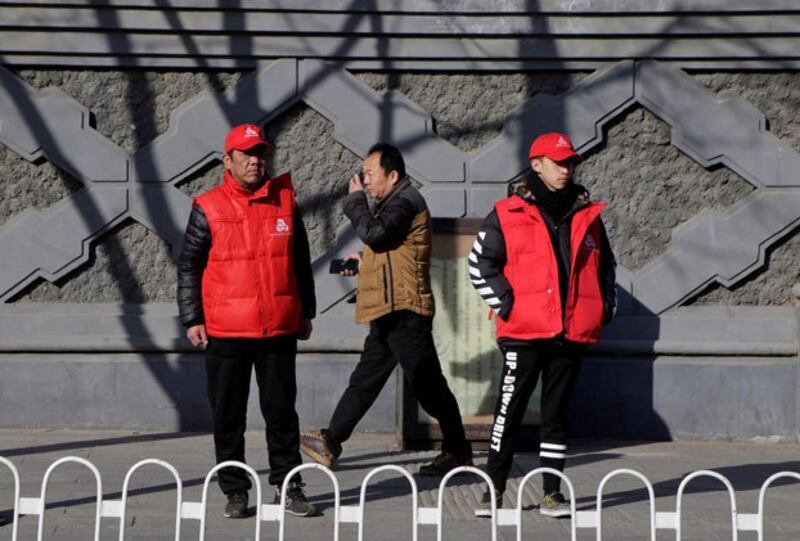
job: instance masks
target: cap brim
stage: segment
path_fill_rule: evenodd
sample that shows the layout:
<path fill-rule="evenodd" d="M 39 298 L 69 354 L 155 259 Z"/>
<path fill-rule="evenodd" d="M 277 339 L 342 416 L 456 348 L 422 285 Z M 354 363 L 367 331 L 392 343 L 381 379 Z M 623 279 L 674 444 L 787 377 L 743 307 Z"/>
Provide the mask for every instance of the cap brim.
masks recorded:
<path fill-rule="evenodd" d="M 262 139 L 257 139 L 259 140 L 246 141 L 239 144 L 230 148 L 229 150 L 235 150 L 244 151 L 249 150 L 258 146 L 263 146 L 270 149 L 273 145 L 267 141 Z"/>
<path fill-rule="evenodd" d="M 557 149 L 553 151 L 543 155 L 543 156 L 551 159 L 551 160 L 559 162 L 572 158 L 576 159 L 580 161 L 583 158 L 578 153 L 571 149 L 563 148 L 565 149 Z"/>

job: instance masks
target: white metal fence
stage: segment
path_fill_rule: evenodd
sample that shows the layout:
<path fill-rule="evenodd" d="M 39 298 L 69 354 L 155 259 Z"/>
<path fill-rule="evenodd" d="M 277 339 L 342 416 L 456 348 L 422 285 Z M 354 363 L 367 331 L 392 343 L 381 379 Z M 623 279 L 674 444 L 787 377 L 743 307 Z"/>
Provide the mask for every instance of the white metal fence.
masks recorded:
<path fill-rule="evenodd" d="M 179 541 L 183 520 L 196 520 L 200 522 L 199 541 L 205 541 L 208 490 L 214 474 L 223 467 L 237 467 L 245 470 L 252 479 L 256 497 L 254 539 L 260 539 L 261 522 L 279 522 L 279 541 L 285 540 L 285 504 L 289 479 L 302 470 L 313 469 L 322 471 L 331 480 L 334 495 L 333 540 L 338 541 L 340 523 L 354 523 L 358 525 L 358 540 L 363 541 L 367 486 L 373 477 L 382 472 L 395 472 L 406 478 L 411 488 L 412 506 L 411 528 L 413 541 L 417 541 L 420 524 L 437 526 L 437 541 L 443 540 L 443 520 L 444 490 L 453 476 L 466 473 L 475 475 L 494 489 L 491 480 L 486 473 L 474 467 L 459 467 L 448 473 L 440 482 L 436 507 L 419 507 L 417 483 L 412 475 L 401 466 L 386 465 L 370 470 L 361 484 L 358 506 L 342 506 L 338 481 L 332 471 L 320 464 L 310 463 L 295 467 L 287 476 L 281 489 L 280 504 L 264 504 L 258 473 L 244 463 L 232 461 L 220 463 L 210 470 L 204 479 L 201 502 L 184 501 L 181 479 L 175 467 L 169 463 L 158 459 L 147 459 L 134 464 L 125 475 L 120 500 L 103 500 L 102 478 L 96 466 L 86 459 L 78 457 L 64 457 L 52 463 L 44 474 L 39 497 L 20 497 L 20 473 L 11 461 L 0 455 L 0 463 L 10 470 L 14 481 L 14 507 L 12 517 L 12 541 L 18 541 L 18 519 L 20 515 L 38 515 L 37 541 L 41 541 L 44 529 L 48 482 L 53 471 L 64 463 L 79 463 L 91 471 L 95 479 L 96 491 L 94 541 L 99 541 L 100 522 L 103 517 L 119 519 L 119 541 L 124 541 L 126 511 L 130 480 L 141 467 L 148 465 L 160 466 L 171 474 L 176 484 L 175 540 Z M 648 494 L 649 506 L 649 538 L 656 541 L 656 530 L 673 530 L 678 541 L 682 539 L 681 525 L 683 496 L 688 484 L 699 477 L 709 477 L 719 480 L 725 487 L 729 495 L 732 531 L 732 540 L 737 541 L 739 531 L 756 531 L 760 541 L 764 538 L 764 503 L 767 490 L 777 479 L 788 478 L 800 481 L 800 473 L 788 471 L 777 473 L 768 478 L 759 489 L 758 512 L 754 514 L 738 513 L 735 493 L 731 482 L 724 476 L 711 470 L 700 470 L 687 475 L 679 485 L 675 511 L 656 512 L 653 484 L 641 473 L 631 469 L 617 469 L 606 475 L 597 486 L 595 510 L 576 510 L 574 485 L 566 475 L 550 468 L 537 468 L 525 475 L 519 484 L 516 509 L 498 509 L 492 489 L 491 514 L 491 540 L 496 541 L 498 526 L 516 527 L 518 541 L 523 539 L 522 515 L 525 485 L 535 476 L 550 472 L 560 477 L 566 488 L 571 511 L 570 539 L 576 541 L 578 528 L 595 530 L 597 541 L 603 540 L 602 519 L 604 488 L 611 479 L 621 476 L 633 476 L 642 482 Z"/>

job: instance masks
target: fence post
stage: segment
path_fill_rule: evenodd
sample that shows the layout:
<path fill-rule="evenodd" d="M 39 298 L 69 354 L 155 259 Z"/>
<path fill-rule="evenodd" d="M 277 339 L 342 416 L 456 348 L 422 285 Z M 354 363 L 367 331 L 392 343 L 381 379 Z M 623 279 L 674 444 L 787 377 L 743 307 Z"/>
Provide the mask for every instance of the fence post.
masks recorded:
<path fill-rule="evenodd" d="M 205 541 L 205 529 L 207 510 L 207 498 L 209 485 L 212 477 L 219 470 L 226 467 L 237 467 L 246 471 L 253 480 L 253 484 L 256 490 L 256 517 L 255 540 L 260 540 L 261 512 L 262 493 L 260 480 L 256 471 L 248 465 L 238 461 L 226 461 L 218 464 L 208 472 L 204 481 L 201 505 L 202 514 L 200 519 L 201 521 L 200 528 L 199 541 Z"/>
<path fill-rule="evenodd" d="M 411 474 L 406 470 L 396 465 L 385 465 L 372 469 L 363 480 L 360 491 L 359 506 L 359 520 L 358 541 L 363 541 L 364 523 L 364 516 L 366 500 L 366 491 L 369 481 L 376 475 L 384 471 L 393 471 L 401 474 L 408 480 L 412 490 L 412 541 L 417 541 L 418 537 L 418 488 L 415 480 Z"/>
<path fill-rule="evenodd" d="M 735 494 L 733 487 L 729 480 L 724 476 L 716 472 L 709 470 L 700 470 L 692 473 L 685 477 L 679 486 L 677 495 L 676 514 L 676 540 L 681 541 L 682 537 L 681 529 L 682 525 L 681 515 L 682 511 L 682 499 L 684 490 L 690 481 L 698 477 L 706 476 L 714 478 L 722 482 L 728 491 L 730 499 L 731 509 L 732 531 L 732 541 L 738 541 L 737 512 Z"/>
<path fill-rule="evenodd" d="M 11 472 L 14 479 L 14 495 L 12 517 L 12 541 L 17 541 L 18 533 L 20 490 L 20 481 L 19 472 L 12 462 L 4 457 L 0 456 L 0 463 L 1 463 L 8 467 Z"/>
<path fill-rule="evenodd" d="M 130 480 L 135 472 L 140 468 L 146 465 L 154 465 L 161 466 L 166 469 L 172 474 L 177 486 L 177 497 L 175 527 L 175 541 L 180 541 L 181 517 L 182 493 L 182 482 L 176 468 L 168 462 L 157 459 L 145 459 L 133 465 L 128 471 L 124 479 L 121 498 L 119 530 L 119 541 L 124 541 L 125 522 L 127 506 L 128 491 Z"/>
<path fill-rule="evenodd" d="M 495 492 L 495 487 L 490 477 L 484 471 L 472 466 L 459 466 L 446 474 L 440 482 L 439 491 L 437 501 L 437 512 L 438 516 L 437 527 L 437 541 L 442 541 L 443 509 L 443 502 L 444 490 L 448 481 L 454 476 L 460 473 L 472 473 L 482 478 L 487 484 L 489 488 L 491 499 L 491 541 L 497 541 L 497 504 Z"/>
<path fill-rule="evenodd" d="M 65 463 L 72 462 L 80 464 L 85 466 L 94 474 L 96 483 L 96 501 L 94 541 L 100 541 L 100 522 L 102 507 L 102 482 L 100 474 L 97 468 L 92 463 L 85 459 L 80 457 L 69 456 L 57 460 L 49 466 L 45 473 L 43 478 L 40 496 L 40 509 L 37 533 L 37 541 L 42 541 L 44 528 L 46 504 L 46 495 L 49 478 L 54 469 Z"/>
<path fill-rule="evenodd" d="M 284 541 L 285 531 L 285 516 L 286 494 L 289 483 L 296 473 L 308 469 L 316 469 L 324 472 L 330 479 L 333 485 L 334 491 L 334 541 L 338 541 L 339 535 L 340 492 L 338 481 L 330 469 L 320 464 L 314 463 L 305 463 L 297 466 L 290 471 L 284 479 L 281 490 L 279 524 L 279 541 Z"/>
<path fill-rule="evenodd" d="M 800 481 L 800 474 L 796 473 L 797 472 L 784 471 L 772 475 L 764 482 L 759 492 L 758 509 L 758 541 L 763 541 L 764 533 L 763 535 L 764 517 L 764 506 L 766 491 L 776 479 L 787 477 Z"/>
<path fill-rule="evenodd" d="M 571 515 L 571 541 L 576 541 L 576 508 L 574 488 L 570 479 L 562 472 L 553 468 L 547 467 L 539 467 L 526 474 L 519 483 L 517 498 L 516 516 L 517 530 L 517 541 L 522 541 L 522 514 L 523 494 L 524 488 L 526 483 L 535 476 L 545 473 L 556 475 L 563 481 L 567 488 L 569 494 Z"/>
<path fill-rule="evenodd" d="M 607 482 L 614 477 L 620 475 L 630 475 L 635 477 L 643 482 L 647 490 L 649 499 L 650 519 L 650 535 L 651 541 L 656 541 L 655 498 L 653 486 L 645 476 L 636 470 L 622 468 L 613 471 L 606 475 L 601 481 L 598 487 L 596 500 L 597 516 L 597 541 L 602 541 L 602 497 L 604 488 Z"/>

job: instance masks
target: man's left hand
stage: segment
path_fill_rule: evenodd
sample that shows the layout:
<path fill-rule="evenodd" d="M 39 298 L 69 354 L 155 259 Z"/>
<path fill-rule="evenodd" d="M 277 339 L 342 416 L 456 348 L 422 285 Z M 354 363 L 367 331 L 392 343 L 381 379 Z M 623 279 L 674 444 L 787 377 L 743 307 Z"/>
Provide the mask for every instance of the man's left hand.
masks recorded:
<path fill-rule="evenodd" d="M 348 194 L 350 194 L 359 191 L 365 191 L 359 175 L 353 175 L 349 182 L 348 190 Z"/>
<path fill-rule="evenodd" d="M 298 340 L 304 341 L 309 339 L 313 330 L 313 325 L 311 319 L 301 319 L 300 330 L 298 334 Z"/>

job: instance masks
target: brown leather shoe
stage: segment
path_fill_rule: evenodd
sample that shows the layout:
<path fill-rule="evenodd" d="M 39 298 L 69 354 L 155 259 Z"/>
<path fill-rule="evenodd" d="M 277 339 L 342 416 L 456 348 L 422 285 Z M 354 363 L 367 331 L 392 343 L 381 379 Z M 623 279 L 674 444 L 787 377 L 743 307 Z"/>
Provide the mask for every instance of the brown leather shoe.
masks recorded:
<path fill-rule="evenodd" d="M 304 432 L 300 436 L 300 451 L 313 460 L 331 469 L 340 453 L 333 450 L 330 445 L 326 437 L 325 430 Z"/>

